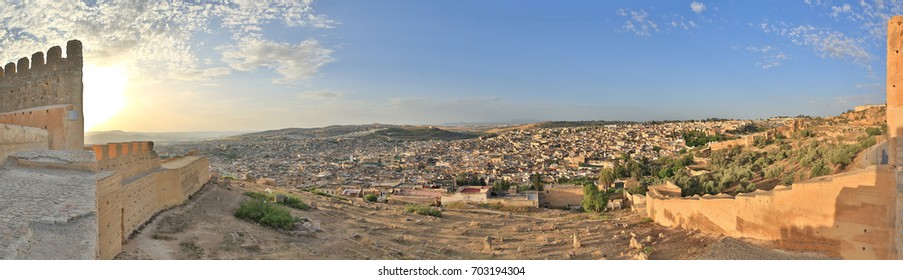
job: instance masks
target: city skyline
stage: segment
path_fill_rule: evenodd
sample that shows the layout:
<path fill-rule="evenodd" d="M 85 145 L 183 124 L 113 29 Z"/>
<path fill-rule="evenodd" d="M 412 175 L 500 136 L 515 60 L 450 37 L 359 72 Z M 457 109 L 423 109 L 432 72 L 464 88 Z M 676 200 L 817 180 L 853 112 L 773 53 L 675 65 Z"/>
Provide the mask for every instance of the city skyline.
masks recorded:
<path fill-rule="evenodd" d="M 692 1 L 659 4 L 620 2 L 439 2 L 405 1 L 389 3 L 364 3 L 344 1 L 321 1 L 211 4 L 154 3 L 144 4 L 102 3 L 82 2 L 13 4 L 0 9 L 0 57 L 6 63 L 70 39 L 81 39 L 85 48 L 85 103 L 86 130 L 167 131 L 242 131 L 364 123 L 435 124 L 458 122 L 503 122 L 515 120 L 647 120 L 720 118 L 760 118 L 782 115 L 833 115 L 861 104 L 884 103 L 884 25 L 891 14 L 903 12 L 903 5 L 870 2 L 772 1 L 767 4 Z"/>

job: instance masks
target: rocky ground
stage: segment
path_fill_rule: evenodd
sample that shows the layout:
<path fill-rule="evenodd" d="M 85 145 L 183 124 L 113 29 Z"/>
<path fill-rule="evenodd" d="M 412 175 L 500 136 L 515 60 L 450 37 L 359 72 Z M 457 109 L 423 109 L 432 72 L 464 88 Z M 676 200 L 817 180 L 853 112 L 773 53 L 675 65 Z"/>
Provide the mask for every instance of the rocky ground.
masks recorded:
<path fill-rule="evenodd" d="M 639 213 L 622 210 L 601 215 L 544 209 L 521 213 L 504 212 L 479 208 L 445 209 L 439 218 L 403 212 L 402 206 L 358 202 L 350 203 L 299 191 L 291 192 L 315 208 L 307 211 L 293 210 L 293 215 L 310 219 L 311 223 L 294 232 L 278 231 L 233 217 L 232 212 L 247 197 L 241 194 L 247 190 L 264 190 L 262 186 L 239 182 L 229 186 L 208 184 L 184 205 L 163 212 L 125 244 L 117 259 L 723 259 L 814 259 L 820 256 L 779 251 L 767 248 L 767 244 L 752 244 L 734 239 L 657 226 Z"/>

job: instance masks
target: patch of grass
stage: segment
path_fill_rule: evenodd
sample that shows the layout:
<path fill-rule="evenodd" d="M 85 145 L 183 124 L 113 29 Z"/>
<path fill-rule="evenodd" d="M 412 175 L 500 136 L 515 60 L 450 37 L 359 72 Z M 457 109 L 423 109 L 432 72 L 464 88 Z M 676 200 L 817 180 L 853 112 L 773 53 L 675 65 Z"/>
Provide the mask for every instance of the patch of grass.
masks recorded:
<path fill-rule="evenodd" d="M 253 192 L 249 191 L 243 193 L 244 195 L 252 198 L 256 200 L 267 201 L 275 201 L 277 195 L 281 195 L 285 197 L 283 201 L 278 204 L 280 204 L 293 208 L 301 210 L 307 210 L 311 207 L 306 204 L 296 197 L 288 194 L 282 193 L 276 195 L 259 192 Z"/>
<path fill-rule="evenodd" d="M 482 208 L 486 208 L 495 210 L 499 211 L 519 213 L 523 213 L 530 212 L 530 208 L 521 206 L 514 206 L 504 205 L 500 203 L 490 203 L 488 204 L 479 204 L 478 206 Z"/>
<path fill-rule="evenodd" d="M 445 209 L 458 209 L 456 210 L 467 209 L 471 207 L 467 204 L 462 202 L 454 202 L 452 203 L 444 204 L 441 206 Z"/>
<path fill-rule="evenodd" d="M 188 256 L 188 258 L 193 259 L 201 259 L 203 256 L 204 252 L 205 251 L 192 241 L 186 241 L 181 243 L 180 242 L 180 247 Z"/>
<path fill-rule="evenodd" d="M 152 239 L 159 240 L 167 240 L 167 241 L 171 240 L 175 240 L 176 239 L 168 235 L 160 234 L 155 234 L 151 236 Z"/>
<path fill-rule="evenodd" d="M 170 215 L 172 216 L 167 216 L 161 219 L 157 227 L 157 233 L 162 234 L 174 234 L 179 233 L 184 231 L 188 228 L 189 224 L 182 218 L 178 216 L 174 216 Z"/>
<path fill-rule="evenodd" d="M 301 201 L 300 199 L 294 196 L 289 195 L 285 195 L 285 198 L 281 204 L 282 204 L 289 207 L 301 210 L 306 210 L 310 209 L 310 206 Z"/>
<path fill-rule="evenodd" d="M 376 202 L 378 200 L 378 196 L 374 194 L 367 194 L 363 197 L 365 201 L 372 202 Z"/>
<path fill-rule="evenodd" d="M 425 215 L 437 217 L 441 217 L 441 211 L 426 205 L 416 204 L 409 204 L 404 207 L 404 211 L 411 213 L 416 213 L 421 215 Z"/>
<path fill-rule="evenodd" d="M 259 192 L 255 192 L 247 191 L 242 194 L 249 197 L 250 197 L 256 200 L 260 200 L 269 201 L 273 200 L 273 196 L 263 193 Z"/>
<path fill-rule="evenodd" d="M 260 200 L 249 200 L 241 203 L 237 209 L 234 212 L 235 217 L 254 222 L 276 229 L 285 230 L 291 230 L 295 227 L 296 221 L 291 215 L 289 210 L 283 207 Z"/>
<path fill-rule="evenodd" d="M 654 247 L 652 246 L 647 246 L 642 249 L 641 248 L 641 252 L 647 256 L 651 255 L 652 251 L 653 253 Z"/>
<path fill-rule="evenodd" d="M 649 217 L 646 217 L 642 219 L 640 223 L 649 223 L 653 222 L 653 219 Z"/>

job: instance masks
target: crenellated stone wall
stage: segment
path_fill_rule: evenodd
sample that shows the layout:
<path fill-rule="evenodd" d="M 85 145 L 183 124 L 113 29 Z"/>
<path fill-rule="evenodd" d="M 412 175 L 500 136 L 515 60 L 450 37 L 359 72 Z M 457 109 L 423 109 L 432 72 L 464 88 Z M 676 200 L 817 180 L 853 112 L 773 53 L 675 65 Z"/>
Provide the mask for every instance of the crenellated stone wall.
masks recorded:
<path fill-rule="evenodd" d="M 100 173 L 97 185 L 98 229 L 99 259 L 111 259 L 120 252 L 122 243 L 126 242 L 129 236 L 158 212 L 182 203 L 201 188 L 209 179 L 209 163 L 206 157 L 198 156 L 189 156 L 161 161 L 153 149 L 153 142 L 129 142 L 125 143 L 111 143 L 104 145 L 94 145 L 85 148 L 94 152 L 97 162 L 96 170 Z"/>
<path fill-rule="evenodd" d="M 30 59 L 23 57 L 16 63 L 9 62 L 0 72 L 0 123 L 37 127 L 47 130 L 51 140 L 48 148 L 59 150 L 81 150 L 84 144 L 83 95 L 82 70 L 83 62 L 81 41 L 73 40 L 66 44 L 66 58 L 62 57 L 62 50 L 58 45 L 47 50 L 46 63 L 44 54 L 40 52 L 33 54 Z"/>
<path fill-rule="evenodd" d="M 204 156 L 190 156 L 161 161 L 154 150 L 153 142 L 113 143 L 83 147 L 84 140 L 82 66 L 82 45 L 75 39 L 66 45 L 66 58 L 62 57 L 62 48 L 57 46 L 49 49 L 46 57 L 40 52 L 0 68 L 0 161 L 0 243 L 0 259 L 110 259 L 115 257 L 130 234 L 162 210 L 183 203 L 209 180 L 209 162 Z"/>

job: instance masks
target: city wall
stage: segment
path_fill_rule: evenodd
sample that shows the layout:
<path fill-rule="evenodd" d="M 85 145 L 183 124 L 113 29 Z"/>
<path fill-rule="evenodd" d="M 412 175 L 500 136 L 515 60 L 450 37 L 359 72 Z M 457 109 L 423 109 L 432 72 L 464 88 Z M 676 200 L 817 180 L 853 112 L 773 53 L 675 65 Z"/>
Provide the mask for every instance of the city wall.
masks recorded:
<path fill-rule="evenodd" d="M 84 127 L 82 97 L 83 93 L 82 74 L 82 46 L 80 41 L 72 40 L 66 44 L 66 57 L 62 58 L 62 50 L 58 45 L 47 50 L 46 63 L 44 54 L 40 52 L 33 54 L 30 59 L 23 57 L 16 63 L 7 63 L 0 72 L 0 114 L 0 123 L 37 127 L 47 130 L 50 138 L 49 148 L 57 150 L 81 150 L 84 143 Z"/>
<path fill-rule="evenodd" d="M 32 150 L 47 150 L 48 136 L 45 130 L 29 127 L 4 124 L 0 124 L 0 165 L 6 160 L 7 156 L 19 151 Z"/>
<path fill-rule="evenodd" d="M 539 192 L 539 205 L 548 208 L 562 208 L 578 206 L 582 206 L 583 198 L 583 190 L 582 186 L 573 186 L 559 187 L 547 186 L 544 190 Z"/>
<path fill-rule="evenodd" d="M 525 197 L 519 197 L 515 198 L 487 198 L 487 204 L 496 204 L 509 207 L 537 208 L 540 206 L 538 200 L 530 200 Z"/>
<path fill-rule="evenodd" d="M 736 146 L 745 147 L 749 146 L 753 146 L 757 137 L 762 137 L 763 140 L 771 140 L 775 138 L 777 130 L 771 130 L 744 136 L 737 139 L 730 140 L 710 143 L 709 145 L 712 151 L 724 149 Z"/>
<path fill-rule="evenodd" d="M 815 179 L 795 184 L 791 187 L 780 186 L 771 191 L 758 191 L 733 197 L 727 196 L 713 196 L 681 198 L 661 193 L 658 188 L 650 188 L 646 198 L 646 213 L 662 226 L 677 227 L 736 237 L 775 241 L 779 247 L 790 250 L 816 251 L 827 255 L 849 259 L 894 259 L 898 257 L 894 246 L 895 206 L 894 170 L 886 166 L 873 166 L 865 169 Z"/>
<path fill-rule="evenodd" d="M 485 204 L 489 201 L 488 193 L 484 192 L 476 193 L 469 193 L 456 192 L 452 193 L 446 193 L 442 194 L 441 199 L 441 204 L 444 205 L 450 204 L 458 202 L 464 203 L 479 204 Z"/>
<path fill-rule="evenodd" d="M 201 188 L 209 179 L 209 163 L 206 157 L 190 156 L 178 158 L 161 163 L 153 149 L 153 142 L 130 142 L 128 143 L 112 143 L 105 145 L 95 145 L 90 147 L 95 153 L 99 175 L 97 190 L 99 259 L 111 259 L 121 251 L 121 244 L 127 240 L 129 236 L 158 212 L 182 203 Z"/>

